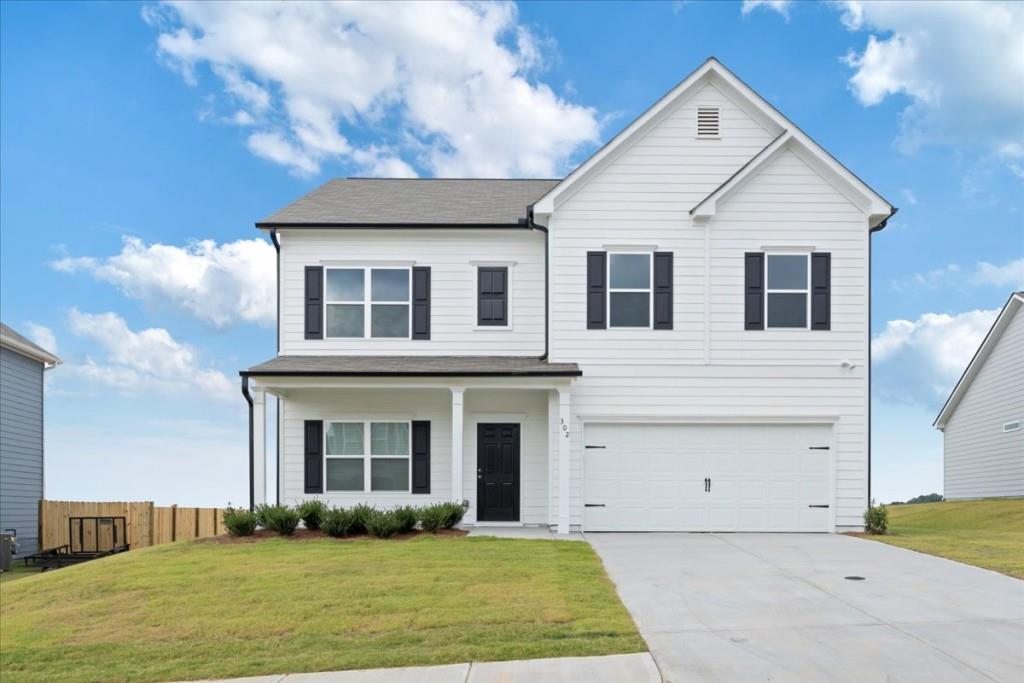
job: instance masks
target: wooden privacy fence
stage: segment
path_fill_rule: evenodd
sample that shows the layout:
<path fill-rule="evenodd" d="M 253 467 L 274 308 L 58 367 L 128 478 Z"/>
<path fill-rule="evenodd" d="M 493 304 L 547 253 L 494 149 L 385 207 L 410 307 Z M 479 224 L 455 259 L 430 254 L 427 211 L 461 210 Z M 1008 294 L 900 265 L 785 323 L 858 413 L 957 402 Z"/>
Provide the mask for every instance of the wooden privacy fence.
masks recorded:
<path fill-rule="evenodd" d="M 152 502 L 102 502 L 41 500 L 39 504 L 39 532 L 40 546 L 43 550 L 69 544 L 69 517 L 125 517 L 127 542 L 135 549 L 180 540 L 200 538 L 225 533 L 221 508 L 171 507 L 158 507 Z"/>

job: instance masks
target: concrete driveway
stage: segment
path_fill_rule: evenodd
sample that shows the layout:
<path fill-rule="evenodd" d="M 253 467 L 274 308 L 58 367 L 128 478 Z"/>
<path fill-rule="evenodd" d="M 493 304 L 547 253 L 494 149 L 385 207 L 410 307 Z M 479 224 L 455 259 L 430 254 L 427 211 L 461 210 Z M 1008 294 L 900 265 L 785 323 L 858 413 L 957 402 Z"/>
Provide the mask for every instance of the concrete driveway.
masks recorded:
<path fill-rule="evenodd" d="M 866 540 L 836 535 L 786 534 L 587 534 L 651 649 L 665 681 L 1024 681 L 1024 581 L 962 564 Z M 863 576 L 864 581 L 848 580 L 846 576 Z"/>

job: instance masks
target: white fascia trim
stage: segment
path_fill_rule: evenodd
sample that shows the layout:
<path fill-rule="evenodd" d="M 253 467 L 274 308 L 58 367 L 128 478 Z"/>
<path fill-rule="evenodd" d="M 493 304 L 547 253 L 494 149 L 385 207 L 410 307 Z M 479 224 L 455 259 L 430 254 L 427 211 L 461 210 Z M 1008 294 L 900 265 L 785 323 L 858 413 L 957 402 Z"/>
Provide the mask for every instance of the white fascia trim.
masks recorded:
<path fill-rule="evenodd" d="M 836 415 L 686 415 L 636 415 L 632 416 L 589 414 L 576 414 L 583 423 L 662 424 L 833 424 L 840 421 L 840 417 Z"/>
<path fill-rule="evenodd" d="M 1024 293 L 1014 293 L 1009 298 L 959 380 L 933 423 L 933 427 L 943 432 L 946 425 L 976 376 L 993 350 L 1014 316 L 1024 303 Z"/>
<path fill-rule="evenodd" d="M 48 367 L 53 367 L 62 363 L 61 359 L 54 355 L 20 341 L 14 338 L 0 335 L 0 346 L 7 348 L 19 354 L 41 363 Z"/>
<path fill-rule="evenodd" d="M 604 251 L 615 253 L 631 253 L 641 252 L 645 253 L 657 251 L 658 246 L 653 244 L 642 245 L 638 244 L 604 244 L 602 247 Z"/>

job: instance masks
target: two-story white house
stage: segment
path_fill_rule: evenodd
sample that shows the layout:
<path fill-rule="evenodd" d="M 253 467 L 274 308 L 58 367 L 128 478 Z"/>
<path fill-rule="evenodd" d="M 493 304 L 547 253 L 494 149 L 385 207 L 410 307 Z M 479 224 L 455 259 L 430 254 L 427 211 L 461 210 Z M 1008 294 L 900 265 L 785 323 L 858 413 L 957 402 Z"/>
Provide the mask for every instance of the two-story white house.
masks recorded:
<path fill-rule="evenodd" d="M 287 504 L 316 496 L 335 506 L 365 502 L 382 507 L 449 500 L 468 501 L 467 524 L 548 525 L 557 530 L 828 531 L 860 528 L 870 493 L 869 334 L 871 237 L 896 210 L 716 60 L 709 59 L 568 176 L 550 180 L 421 179 L 344 179 L 329 182 L 257 224 L 278 247 L 279 355 L 240 374 L 251 407 L 250 470 L 254 503 L 265 501 L 265 396 L 280 398 L 277 496 Z"/>

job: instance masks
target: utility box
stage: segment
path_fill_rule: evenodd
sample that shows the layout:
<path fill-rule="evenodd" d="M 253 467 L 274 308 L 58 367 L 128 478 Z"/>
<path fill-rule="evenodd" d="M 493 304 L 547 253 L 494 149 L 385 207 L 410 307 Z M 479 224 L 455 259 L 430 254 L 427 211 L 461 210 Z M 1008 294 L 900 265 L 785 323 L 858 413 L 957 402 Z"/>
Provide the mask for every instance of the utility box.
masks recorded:
<path fill-rule="evenodd" d="M 4 572 L 9 571 L 13 554 L 15 550 L 15 541 L 16 537 L 12 534 L 6 532 L 0 535 L 0 571 Z"/>

